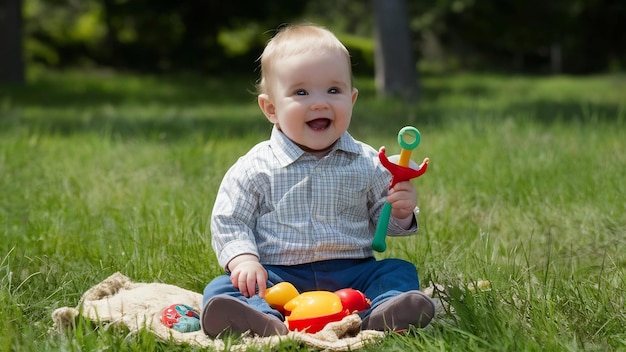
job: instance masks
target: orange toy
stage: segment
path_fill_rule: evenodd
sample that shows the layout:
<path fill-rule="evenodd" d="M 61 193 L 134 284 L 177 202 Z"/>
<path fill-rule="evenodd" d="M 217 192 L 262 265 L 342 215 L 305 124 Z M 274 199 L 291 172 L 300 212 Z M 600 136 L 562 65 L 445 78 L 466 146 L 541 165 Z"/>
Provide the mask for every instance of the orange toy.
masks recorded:
<path fill-rule="evenodd" d="M 349 288 L 339 290 L 335 292 L 325 291 L 311 291 L 300 294 L 292 284 L 287 282 L 282 282 L 267 289 L 265 298 L 271 307 L 280 311 L 285 315 L 288 328 L 291 330 L 305 331 L 309 333 L 314 333 L 320 331 L 327 324 L 331 322 L 338 321 L 353 313 L 368 309 L 370 306 L 370 301 L 360 291 Z"/>

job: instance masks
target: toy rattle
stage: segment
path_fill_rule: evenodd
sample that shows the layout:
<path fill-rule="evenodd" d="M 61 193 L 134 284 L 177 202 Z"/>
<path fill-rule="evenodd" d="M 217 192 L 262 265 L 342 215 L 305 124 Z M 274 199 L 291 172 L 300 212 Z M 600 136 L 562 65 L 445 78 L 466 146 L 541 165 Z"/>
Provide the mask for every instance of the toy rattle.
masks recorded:
<path fill-rule="evenodd" d="M 411 156 L 412 151 L 420 144 L 421 138 L 420 132 L 414 127 L 410 126 L 406 126 L 399 131 L 398 136 L 398 143 L 402 149 L 400 155 L 387 158 L 385 154 L 385 146 L 381 147 L 379 153 L 379 158 L 383 166 L 390 171 L 392 177 L 389 189 L 392 189 L 398 182 L 407 181 L 420 176 L 425 173 L 429 162 L 429 158 L 425 158 L 421 165 L 417 166 L 417 164 L 413 163 L 417 168 L 412 167 Z M 390 203 L 386 202 L 382 208 L 372 245 L 373 249 L 378 252 L 382 252 L 386 250 L 386 243 L 385 241 L 392 208 Z M 391 161 L 397 159 L 397 164 Z"/>

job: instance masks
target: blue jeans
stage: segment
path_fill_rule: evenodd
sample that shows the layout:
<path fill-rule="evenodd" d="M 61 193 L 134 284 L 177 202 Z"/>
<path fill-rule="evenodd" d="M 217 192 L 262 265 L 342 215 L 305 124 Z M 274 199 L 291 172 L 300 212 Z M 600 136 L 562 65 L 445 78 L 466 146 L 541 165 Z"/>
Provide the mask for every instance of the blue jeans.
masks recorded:
<path fill-rule="evenodd" d="M 294 285 L 300 293 L 318 290 L 334 291 L 344 288 L 352 288 L 363 292 L 371 301 L 371 309 L 360 314 L 363 319 L 375 308 L 383 302 L 404 292 L 415 290 L 419 290 L 420 286 L 416 268 L 412 263 L 398 259 L 389 259 L 377 260 L 373 258 L 366 259 L 344 259 L 330 260 L 290 266 L 264 265 L 268 273 L 267 288 L 286 280 Z M 220 275 L 213 280 L 204 288 L 203 306 L 214 296 L 224 294 L 234 297 L 248 303 L 252 308 L 265 313 L 274 315 L 284 321 L 284 318 L 278 311 L 270 307 L 268 303 L 257 295 L 249 298 L 244 297 L 232 284 L 228 275 Z"/>

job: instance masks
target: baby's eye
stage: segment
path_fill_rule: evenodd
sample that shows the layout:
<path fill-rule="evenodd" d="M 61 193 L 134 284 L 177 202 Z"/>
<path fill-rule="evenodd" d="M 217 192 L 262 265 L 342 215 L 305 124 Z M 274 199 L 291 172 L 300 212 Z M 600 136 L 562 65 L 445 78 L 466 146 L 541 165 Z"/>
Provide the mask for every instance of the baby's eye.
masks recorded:
<path fill-rule="evenodd" d="M 302 89 L 299 89 L 295 91 L 295 94 L 298 95 L 306 95 L 308 94 L 306 90 Z"/>
<path fill-rule="evenodd" d="M 328 91 L 329 94 L 339 94 L 340 92 L 340 90 L 338 88 L 334 87 L 332 89 L 331 87 Z"/>

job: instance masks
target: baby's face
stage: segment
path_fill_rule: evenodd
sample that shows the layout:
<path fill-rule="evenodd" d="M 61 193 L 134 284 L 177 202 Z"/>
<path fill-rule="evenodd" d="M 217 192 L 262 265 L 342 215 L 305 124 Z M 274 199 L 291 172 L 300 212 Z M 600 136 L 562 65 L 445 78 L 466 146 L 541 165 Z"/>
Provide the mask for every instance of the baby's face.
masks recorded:
<path fill-rule="evenodd" d="M 351 74 L 348 59 L 340 53 L 330 53 L 310 53 L 282 58 L 273 64 L 273 72 L 271 94 L 268 98 L 273 106 L 273 113 L 265 112 L 268 119 L 279 127 L 284 134 L 304 150 L 320 156 L 325 155 L 338 138 L 348 129 L 351 118 L 353 105 L 357 97 L 357 90 L 351 85 Z"/>

